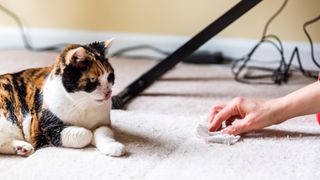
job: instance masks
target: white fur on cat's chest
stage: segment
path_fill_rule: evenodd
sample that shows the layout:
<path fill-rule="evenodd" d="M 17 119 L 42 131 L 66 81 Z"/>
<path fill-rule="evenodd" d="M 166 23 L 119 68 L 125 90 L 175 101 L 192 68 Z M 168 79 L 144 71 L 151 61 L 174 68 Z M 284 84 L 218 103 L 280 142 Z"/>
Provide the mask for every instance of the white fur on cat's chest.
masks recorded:
<path fill-rule="evenodd" d="M 102 125 L 110 125 L 110 112 L 112 104 L 110 99 L 99 104 L 95 102 L 89 97 L 86 96 L 84 92 L 80 93 L 76 93 L 72 94 L 72 98 L 68 96 L 63 87 L 60 79 L 55 79 L 51 80 L 47 80 L 44 88 L 43 95 L 43 103 L 48 106 L 48 109 L 55 115 L 64 122 L 74 125 L 90 129 L 96 128 Z"/>

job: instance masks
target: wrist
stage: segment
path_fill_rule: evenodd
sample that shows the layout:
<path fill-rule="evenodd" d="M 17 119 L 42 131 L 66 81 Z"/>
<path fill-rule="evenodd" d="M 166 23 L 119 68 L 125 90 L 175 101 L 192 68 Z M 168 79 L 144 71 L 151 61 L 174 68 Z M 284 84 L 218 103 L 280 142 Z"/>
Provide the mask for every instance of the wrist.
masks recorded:
<path fill-rule="evenodd" d="M 292 112 L 290 109 L 290 102 L 287 98 L 283 97 L 279 98 L 278 98 L 270 100 L 266 102 L 268 108 L 270 112 L 270 119 L 273 123 L 274 124 L 278 124 L 291 118 L 292 116 L 293 118 Z"/>

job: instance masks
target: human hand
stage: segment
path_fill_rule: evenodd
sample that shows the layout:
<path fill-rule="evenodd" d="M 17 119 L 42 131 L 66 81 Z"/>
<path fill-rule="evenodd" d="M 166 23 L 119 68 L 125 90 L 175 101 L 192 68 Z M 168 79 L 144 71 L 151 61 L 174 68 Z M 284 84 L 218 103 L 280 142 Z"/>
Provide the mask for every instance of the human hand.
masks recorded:
<path fill-rule="evenodd" d="M 226 128 L 222 130 L 222 133 L 237 135 L 246 132 L 254 130 L 263 128 L 271 125 L 280 123 L 284 121 L 281 117 L 281 113 L 279 113 L 279 103 L 277 99 L 273 100 L 263 100 L 242 98 L 238 97 L 227 103 L 223 103 L 219 104 L 213 106 L 208 120 L 210 124 L 209 131 L 215 131 L 219 129 L 224 121 L 226 122 Z M 232 122 L 236 119 L 241 119 L 240 121 Z"/>

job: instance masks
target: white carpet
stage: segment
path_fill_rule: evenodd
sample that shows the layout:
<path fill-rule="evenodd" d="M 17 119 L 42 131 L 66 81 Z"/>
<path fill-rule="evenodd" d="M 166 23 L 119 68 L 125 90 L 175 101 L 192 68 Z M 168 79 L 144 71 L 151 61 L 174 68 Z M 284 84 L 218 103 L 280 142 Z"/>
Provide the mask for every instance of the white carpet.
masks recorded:
<path fill-rule="evenodd" d="M 316 122 L 314 115 L 300 117 L 276 126 L 248 134 L 239 142 L 232 146 L 217 144 L 207 144 L 193 135 L 200 117 L 209 113 L 211 105 L 221 101 L 229 100 L 237 96 L 265 98 L 280 97 L 313 81 L 296 74 L 288 85 L 278 86 L 258 86 L 241 84 L 234 82 L 229 68 L 222 66 L 200 66 L 180 64 L 147 90 L 140 96 L 129 104 L 126 110 L 115 110 L 111 113 L 117 139 L 127 146 L 128 153 L 125 157 L 119 158 L 106 157 L 90 146 L 82 150 L 50 147 L 38 150 L 34 154 L 27 158 L 0 155 L 0 180 L 13 180 L 18 179 L 29 180 L 96 179 L 212 179 L 291 179 L 304 179 L 308 180 L 320 179 L 320 127 Z M 56 55 L 55 53 L 35 53 L 24 51 L 0 51 L 0 73 L 10 72 L 29 67 L 42 66 L 51 64 Z M 114 90 L 115 94 L 143 72 L 154 65 L 155 61 L 139 60 L 111 59 L 116 71 L 116 85 Z"/>

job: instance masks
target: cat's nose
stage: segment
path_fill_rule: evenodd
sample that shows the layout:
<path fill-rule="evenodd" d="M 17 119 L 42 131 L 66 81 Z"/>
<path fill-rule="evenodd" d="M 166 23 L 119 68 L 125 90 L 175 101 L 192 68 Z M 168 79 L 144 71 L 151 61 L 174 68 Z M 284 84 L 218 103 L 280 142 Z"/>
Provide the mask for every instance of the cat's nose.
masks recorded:
<path fill-rule="evenodd" d="M 112 90 L 108 90 L 103 93 L 106 95 L 112 94 Z"/>

